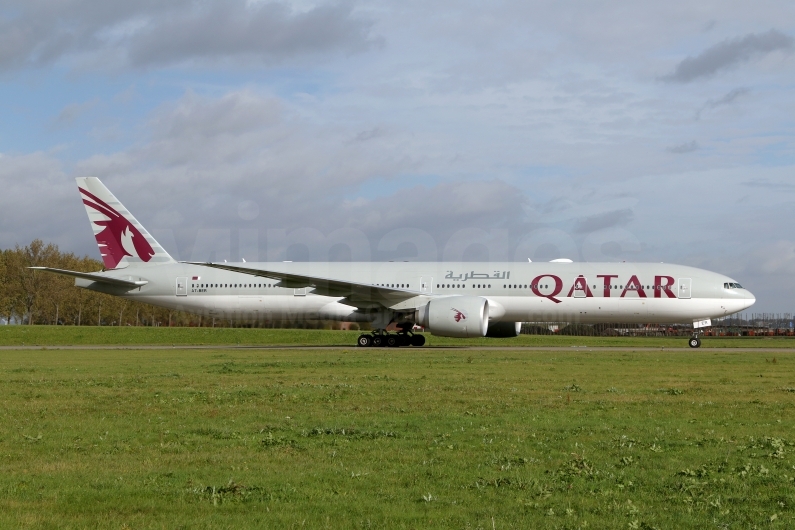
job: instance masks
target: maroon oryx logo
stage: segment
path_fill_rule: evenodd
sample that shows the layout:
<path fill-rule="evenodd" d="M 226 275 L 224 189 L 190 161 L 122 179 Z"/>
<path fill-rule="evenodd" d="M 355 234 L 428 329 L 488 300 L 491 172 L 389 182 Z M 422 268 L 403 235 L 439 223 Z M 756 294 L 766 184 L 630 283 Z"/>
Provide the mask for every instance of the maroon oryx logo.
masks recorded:
<path fill-rule="evenodd" d="M 466 320 L 466 317 L 463 312 L 451 307 L 451 310 L 454 311 L 454 319 L 456 322 L 460 322 L 462 320 Z"/>
<path fill-rule="evenodd" d="M 111 269 L 116 268 L 124 257 L 137 255 L 142 261 L 147 262 L 154 256 L 155 252 L 138 229 L 112 207 L 85 189 L 79 188 L 85 205 L 104 215 L 108 219 L 95 221 L 94 224 L 105 228 L 95 235 L 106 268 Z"/>

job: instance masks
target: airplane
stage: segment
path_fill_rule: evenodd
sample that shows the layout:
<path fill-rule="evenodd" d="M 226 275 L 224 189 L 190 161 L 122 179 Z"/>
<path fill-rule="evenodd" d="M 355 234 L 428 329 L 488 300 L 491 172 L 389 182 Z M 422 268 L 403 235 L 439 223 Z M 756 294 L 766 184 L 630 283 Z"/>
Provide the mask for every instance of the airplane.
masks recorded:
<path fill-rule="evenodd" d="M 359 335 L 357 346 L 423 346 L 426 336 L 413 330 L 418 326 L 436 336 L 455 337 L 517 337 L 522 322 L 631 323 L 693 323 L 694 331 L 688 346 L 700 347 L 699 331 L 711 325 L 711 320 L 742 311 L 756 302 L 753 294 L 726 275 L 692 267 L 662 263 L 576 263 L 564 258 L 546 262 L 352 262 L 252 262 L 228 263 L 176 262 L 97 177 L 82 177 L 75 179 L 104 263 L 104 270 L 90 273 L 42 267 L 30 268 L 74 277 L 76 286 L 124 298 L 209 317 L 255 321 L 282 320 L 325 320 L 369 323 L 373 331 Z M 391 324 L 396 333 L 386 331 Z"/>

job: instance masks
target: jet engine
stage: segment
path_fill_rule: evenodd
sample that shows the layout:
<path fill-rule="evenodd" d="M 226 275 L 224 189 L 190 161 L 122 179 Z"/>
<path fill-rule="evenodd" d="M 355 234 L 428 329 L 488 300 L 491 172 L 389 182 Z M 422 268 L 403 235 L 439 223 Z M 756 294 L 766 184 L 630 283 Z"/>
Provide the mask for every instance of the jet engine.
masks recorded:
<path fill-rule="evenodd" d="M 519 336 L 521 328 L 521 322 L 496 322 L 489 324 L 486 336 L 493 338 L 509 338 Z"/>
<path fill-rule="evenodd" d="M 485 298 L 473 296 L 449 296 L 451 297 L 437 298 L 432 300 L 418 311 L 418 323 L 434 335 L 459 338 L 478 337 L 486 336 L 488 328 L 488 302 Z"/>

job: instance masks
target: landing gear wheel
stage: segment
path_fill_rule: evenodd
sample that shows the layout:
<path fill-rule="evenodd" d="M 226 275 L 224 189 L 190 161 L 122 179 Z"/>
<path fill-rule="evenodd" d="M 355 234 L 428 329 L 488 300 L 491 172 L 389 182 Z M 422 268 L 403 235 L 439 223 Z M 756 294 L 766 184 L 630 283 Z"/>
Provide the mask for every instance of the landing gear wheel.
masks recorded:
<path fill-rule="evenodd" d="M 696 337 L 693 337 L 689 339 L 689 346 L 692 348 L 698 348 L 701 346 L 701 342 L 700 338 Z"/>
<path fill-rule="evenodd" d="M 399 341 L 399 346 L 410 346 L 411 344 L 411 336 L 406 333 L 402 333 L 398 335 Z"/>
<path fill-rule="evenodd" d="M 357 345 L 360 347 L 370 347 L 373 343 L 373 337 L 370 335 L 363 334 L 358 337 L 357 341 Z"/>
<path fill-rule="evenodd" d="M 400 346 L 400 341 L 398 336 L 394 335 L 388 335 L 385 340 L 386 346 L 391 347 L 396 347 Z"/>
<path fill-rule="evenodd" d="M 375 347 L 380 347 L 384 345 L 384 337 L 380 335 L 373 335 L 372 338 L 372 346 Z"/>
<path fill-rule="evenodd" d="M 411 338 L 411 345 L 414 346 L 419 347 L 424 346 L 425 342 L 425 338 L 424 335 L 416 334 L 414 334 Z"/>

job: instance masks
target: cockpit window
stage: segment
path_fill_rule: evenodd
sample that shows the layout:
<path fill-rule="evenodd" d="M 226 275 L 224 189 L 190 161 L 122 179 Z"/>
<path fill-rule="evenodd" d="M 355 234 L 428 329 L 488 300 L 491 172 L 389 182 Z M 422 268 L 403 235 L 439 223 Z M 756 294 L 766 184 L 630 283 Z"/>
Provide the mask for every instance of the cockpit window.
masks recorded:
<path fill-rule="evenodd" d="M 724 289 L 742 289 L 742 287 L 739 283 L 733 282 L 729 283 L 724 283 Z"/>

